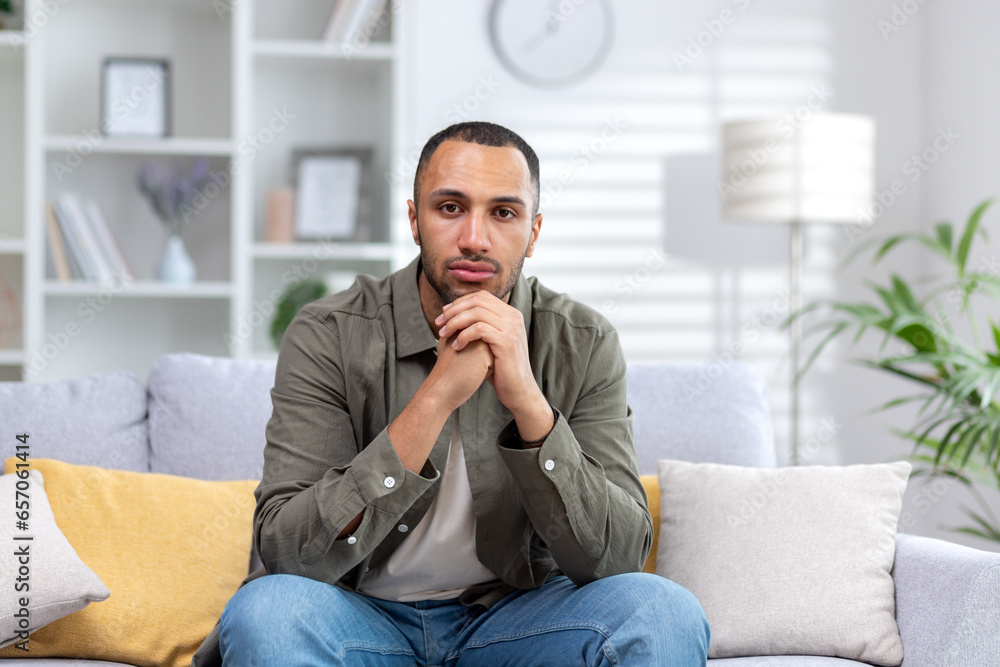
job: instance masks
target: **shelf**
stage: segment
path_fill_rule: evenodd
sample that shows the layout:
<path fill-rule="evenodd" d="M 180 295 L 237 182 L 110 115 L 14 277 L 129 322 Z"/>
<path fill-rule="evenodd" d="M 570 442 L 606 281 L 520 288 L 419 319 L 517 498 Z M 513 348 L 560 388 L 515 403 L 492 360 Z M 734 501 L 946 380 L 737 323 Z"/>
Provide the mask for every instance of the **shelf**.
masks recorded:
<path fill-rule="evenodd" d="M 392 244 L 385 243 L 341 243 L 335 242 L 317 243 L 300 242 L 296 243 L 255 243 L 252 247 L 252 254 L 259 259 L 297 259 L 312 258 L 317 260 L 332 259 L 367 260 L 378 260 L 391 261 L 394 255 Z"/>
<path fill-rule="evenodd" d="M 18 238 L 12 238 L 6 239 L 0 238 L 0 255 L 16 255 L 25 253 L 26 244 L 24 239 Z"/>
<path fill-rule="evenodd" d="M 23 351 L 18 349 L 0 349 L 0 366 L 15 366 L 23 363 L 25 356 Z"/>
<path fill-rule="evenodd" d="M 253 50 L 256 56 L 343 60 L 391 61 L 395 53 L 393 45 L 389 43 L 372 42 L 363 47 L 354 47 L 345 52 L 342 44 L 315 40 L 258 40 L 254 43 Z"/>
<path fill-rule="evenodd" d="M 48 280 L 44 285 L 45 294 L 52 296 L 80 296 L 95 295 L 109 292 L 118 297 L 202 298 L 231 298 L 233 290 L 232 283 L 225 281 L 201 281 L 186 285 L 178 285 L 154 281 L 136 281 L 123 288 L 117 284 L 112 286 L 91 282 L 78 281 L 62 282 Z"/>
<path fill-rule="evenodd" d="M 219 156 L 230 156 L 233 152 L 233 141 L 218 139 L 182 138 L 171 137 L 159 139 L 127 139 L 116 137 L 106 137 L 95 132 L 94 139 L 84 135 L 51 135 L 45 138 L 45 148 L 49 151 L 78 151 L 82 156 L 87 154 L 80 147 L 85 145 L 87 152 L 106 154 L 141 154 Z"/>

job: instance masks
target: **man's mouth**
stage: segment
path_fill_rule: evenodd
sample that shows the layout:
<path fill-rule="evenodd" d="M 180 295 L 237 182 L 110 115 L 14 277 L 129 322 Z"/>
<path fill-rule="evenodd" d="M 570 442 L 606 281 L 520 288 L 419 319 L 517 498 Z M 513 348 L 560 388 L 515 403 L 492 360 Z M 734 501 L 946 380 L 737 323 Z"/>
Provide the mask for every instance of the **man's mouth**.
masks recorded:
<path fill-rule="evenodd" d="M 479 262 L 459 261 L 449 265 L 448 269 L 451 274 L 459 280 L 465 282 L 482 282 L 491 279 L 496 273 L 495 267 L 491 264 L 487 262 Z"/>

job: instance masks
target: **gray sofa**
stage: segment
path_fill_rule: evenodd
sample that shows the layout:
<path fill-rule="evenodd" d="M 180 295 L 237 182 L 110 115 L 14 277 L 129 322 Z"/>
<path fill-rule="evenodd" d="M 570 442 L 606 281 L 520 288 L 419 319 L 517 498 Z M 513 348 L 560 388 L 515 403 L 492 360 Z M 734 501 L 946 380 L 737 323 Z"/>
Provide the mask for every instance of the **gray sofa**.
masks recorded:
<path fill-rule="evenodd" d="M 0 428 L 7 435 L 26 430 L 32 434 L 32 455 L 37 458 L 55 458 L 73 463 L 212 479 L 258 479 L 262 468 L 265 425 L 271 414 L 269 390 L 273 384 L 275 362 L 238 360 L 183 353 L 162 356 L 152 369 L 147 386 L 129 372 L 104 373 L 56 383 L 0 383 Z M 773 437 L 764 384 L 751 367 L 735 363 L 726 369 L 696 365 L 644 365 L 629 368 L 629 401 L 635 413 L 635 440 L 642 474 L 655 474 L 655 460 L 666 458 L 766 467 L 775 466 Z M 986 667 L 1000 664 L 1000 556 L 923 537 L 899 535 L 893 573 L 896 586 L 897 619 L 905 647 L 904 667 Z M 712 660 L 717 667 L 786 667 L 861 664 L 832 657 L 782 656 Z M 8 660 L 24 667 L 113 664 L 93 660 Z M 690 390 L 704 388 L 693 400 Z"/>

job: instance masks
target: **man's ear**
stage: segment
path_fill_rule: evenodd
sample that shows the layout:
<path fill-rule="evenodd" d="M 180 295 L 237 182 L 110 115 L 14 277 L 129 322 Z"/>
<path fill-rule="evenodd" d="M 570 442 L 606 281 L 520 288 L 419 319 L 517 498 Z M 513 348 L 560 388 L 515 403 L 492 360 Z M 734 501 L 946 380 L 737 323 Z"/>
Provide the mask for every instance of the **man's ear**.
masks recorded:
<path fill-rule="evenodd" d="M 417 223 L 417 212 L 415 203 L 411 200 L 407 200 L 408 214 L 411 229 L 411 233 L 415 244 L 419 247 L 420 243 L 419 229 Z"/>
<path fill-rule="evenodd" d="M 531 233 L 527 249 L 524 257 L 531 257 L 533 253 L 534 247 L 537 241 L 541 226 L 543 217 L 541 213 L 535 215 L 535 217 L 532 223 Z"/>

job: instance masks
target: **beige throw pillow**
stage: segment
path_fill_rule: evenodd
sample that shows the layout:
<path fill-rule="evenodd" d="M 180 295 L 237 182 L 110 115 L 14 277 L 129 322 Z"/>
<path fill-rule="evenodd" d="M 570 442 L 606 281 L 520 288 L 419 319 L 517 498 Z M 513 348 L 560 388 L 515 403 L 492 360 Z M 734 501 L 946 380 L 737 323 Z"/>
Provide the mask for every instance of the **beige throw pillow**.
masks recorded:
<path fill-rule="evenodd" d="M 709 658 L 797 654 L 838 657 L 892 667 L 902 662 L 903 648 L 895 618 L 894 587 L 890 572 L 894 562 L 896 526 L 911 465 L 905 462 L 873 465 L 789 467 L 770 469 L 664 460 L 658 463 L 661 510 L 661 523 L 656 572 L 689 589 L 701 601 L 712 630 Z"/>
<path fill-rule="evenodd" d="M 90 602 L 106 600 L 111 593 L 97 575 L 83 563 L 57 526 L 47 496 L 42 475 L 37 470 L 30 470 L 24 480 L 15 473 L 0 476 L 0 535 L 6 552 L 0 560 L 0 647 L 22 642 L 25 636 L 17 633 L 22 630 L 34 631 L 87 606 Z"/>

